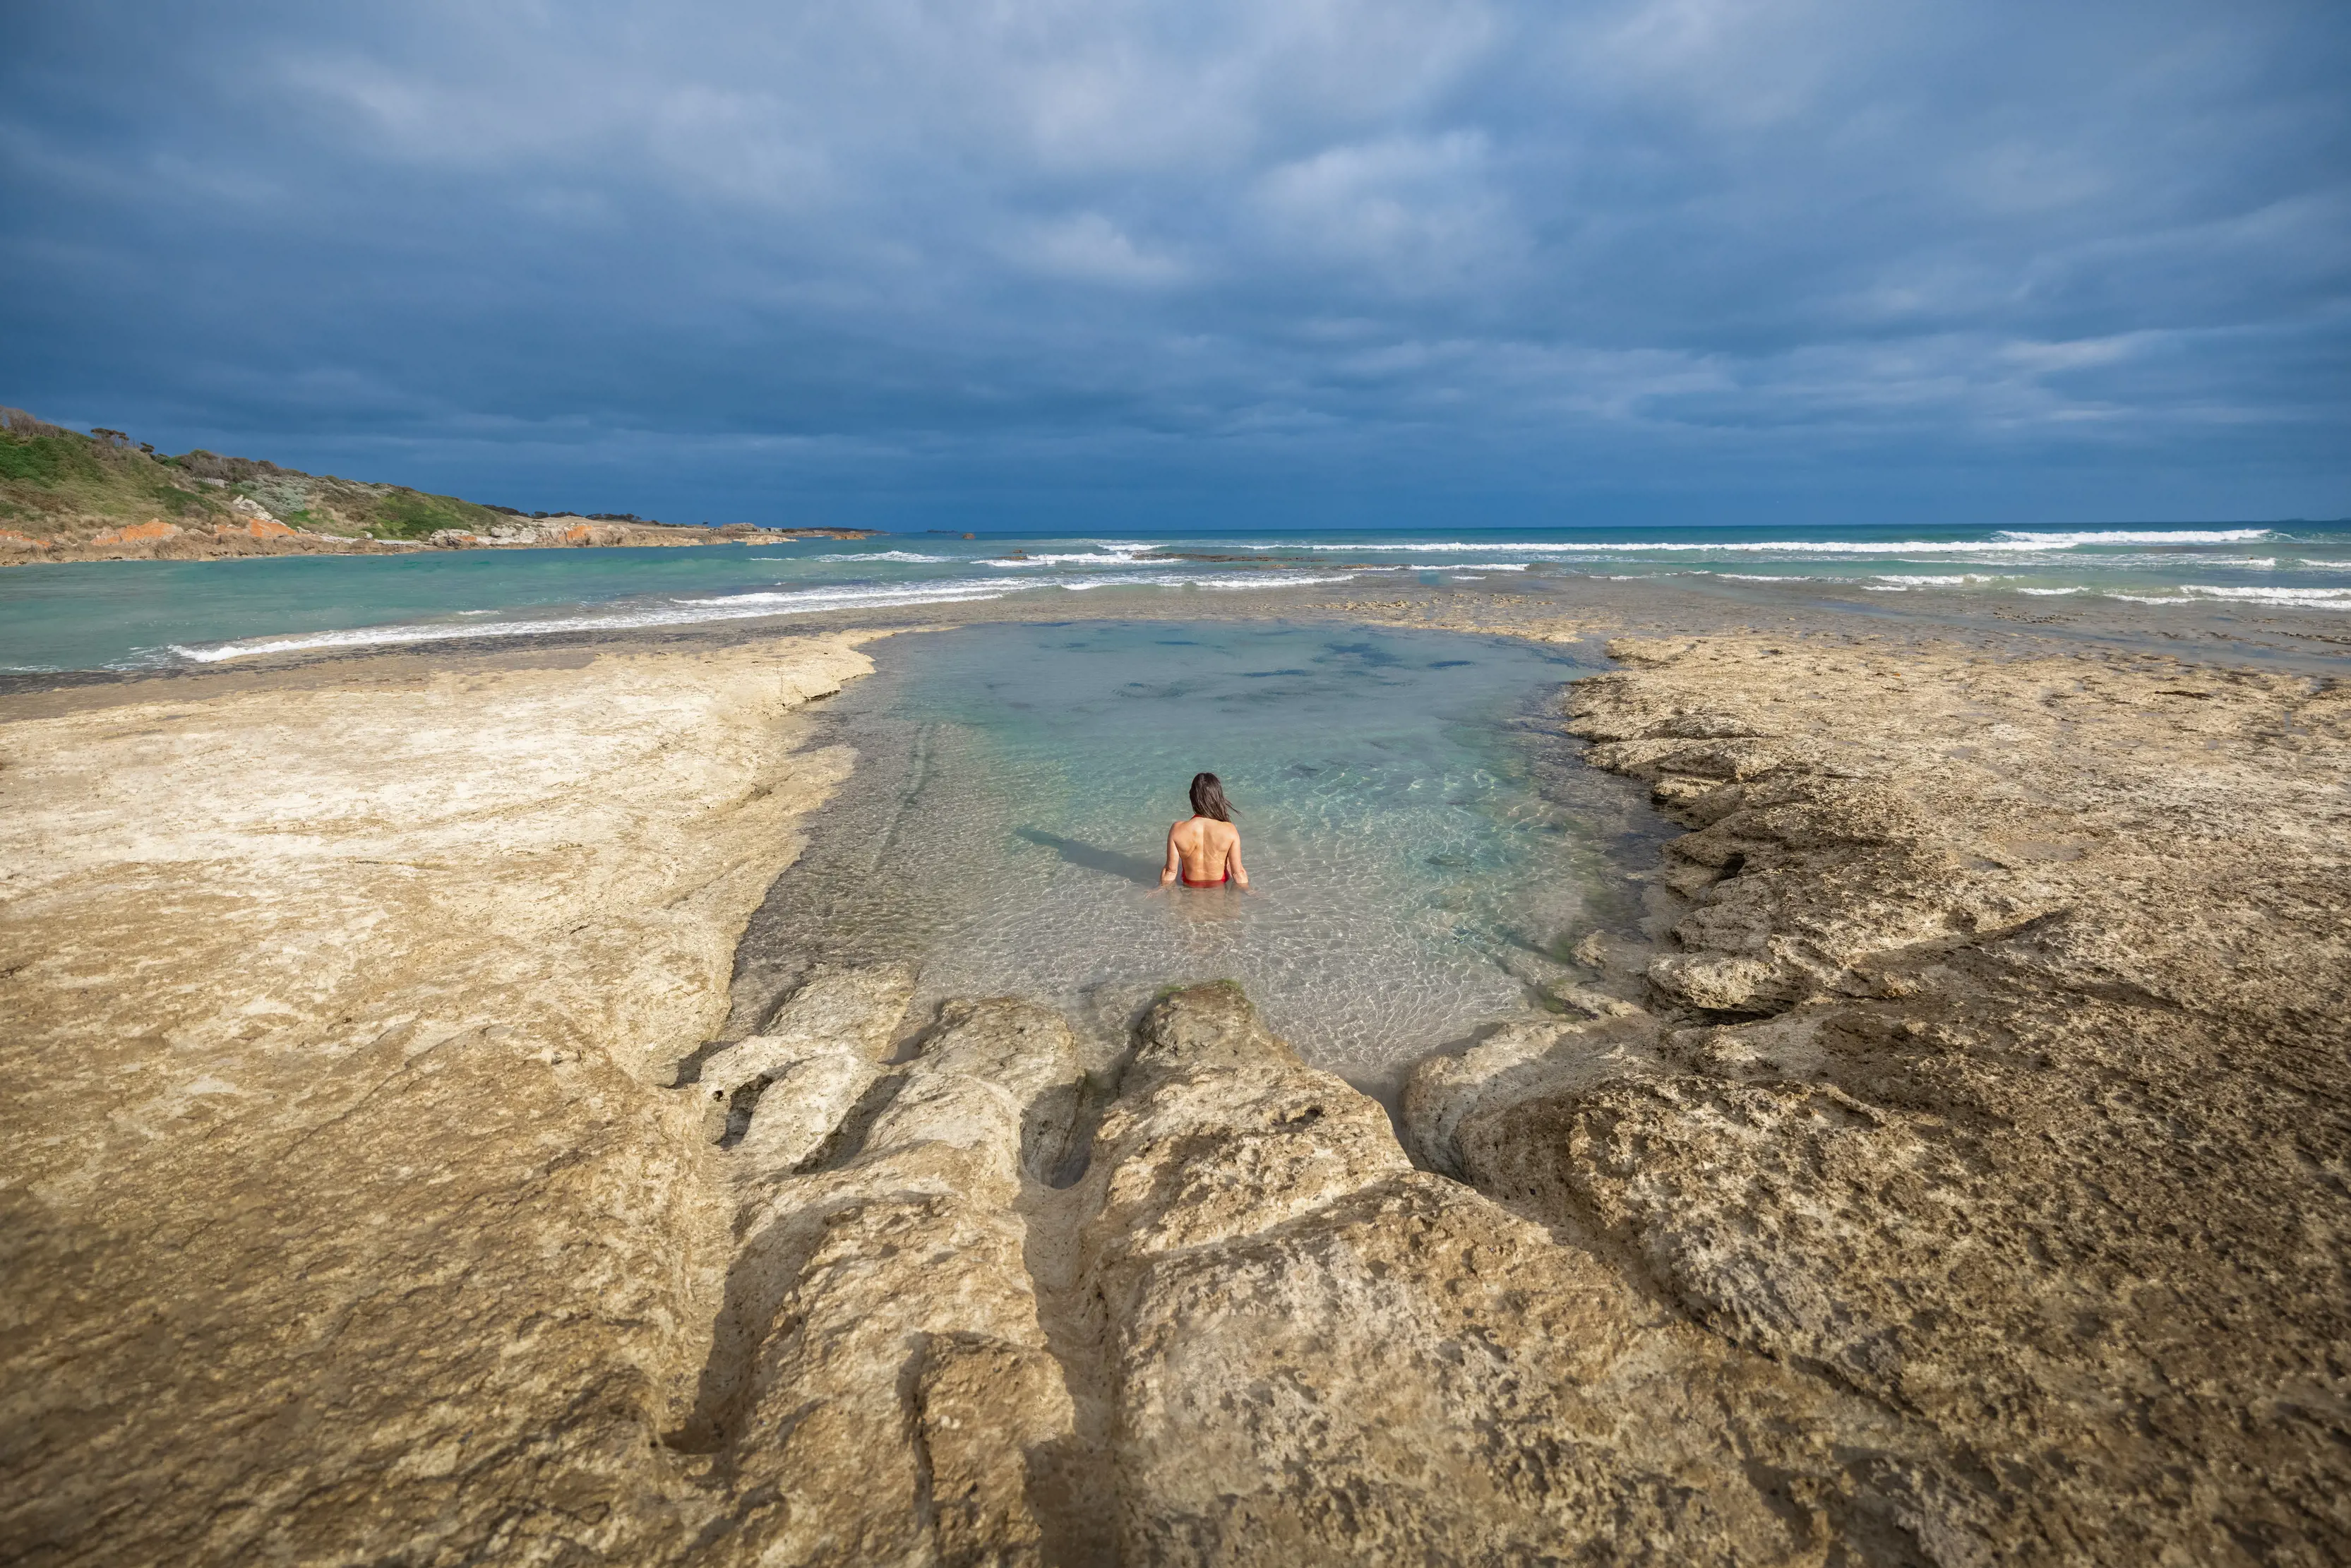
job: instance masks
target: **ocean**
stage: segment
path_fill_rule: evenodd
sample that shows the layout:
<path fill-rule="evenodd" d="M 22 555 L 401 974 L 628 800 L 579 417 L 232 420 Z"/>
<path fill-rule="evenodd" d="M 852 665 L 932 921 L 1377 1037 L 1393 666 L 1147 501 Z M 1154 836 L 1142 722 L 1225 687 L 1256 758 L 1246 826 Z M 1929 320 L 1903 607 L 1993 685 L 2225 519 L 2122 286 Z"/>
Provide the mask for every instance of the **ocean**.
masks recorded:
<path fill-rule="evenodd" d="M 759 617 L 1034 596 L 1112 595 L 1123 615 L 1180 614 L 1178 596 L 1347 581 L 1472 582 L 1566 574 L 1718 585 L 1820 584 L 1886 595 L 1947 593 L 2024 601 L 2098 598 L 2158 606 L 2351 612 L 2351 523 L 1982 529 L 1891 526 L 1451 530 L 1427 532 L 1190 532 L 1180 536 L 902 534 L 865 540 L 780 540 L 678 549 L 430 551 L 402 557 L 283 557 L 203 562 L 109 562 L 28 566 L 0 570 L 0 671 L 19 673 L 193 668 L 258 655 L 683 625 Z"/>

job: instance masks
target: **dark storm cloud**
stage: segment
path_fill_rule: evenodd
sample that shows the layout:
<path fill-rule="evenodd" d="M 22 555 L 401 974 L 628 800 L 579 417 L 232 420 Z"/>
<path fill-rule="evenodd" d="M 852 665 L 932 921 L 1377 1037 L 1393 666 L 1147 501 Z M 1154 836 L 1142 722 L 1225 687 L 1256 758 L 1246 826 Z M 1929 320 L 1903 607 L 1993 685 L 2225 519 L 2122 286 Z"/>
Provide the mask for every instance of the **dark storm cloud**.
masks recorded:
<path fill-rule="evenodd" d="M 534 506 L 596 505 L 667 516 L 1081 524 L 2241 516 L 2350 510 L 2351 20 L 2328 5 L 1931 5 L 1656 0 L 1569 7 L 1400 1 L 872 3 L 855 5 L 81 5 L 18 13 L 0 91 L 5 400 L 59 417 Z"/>

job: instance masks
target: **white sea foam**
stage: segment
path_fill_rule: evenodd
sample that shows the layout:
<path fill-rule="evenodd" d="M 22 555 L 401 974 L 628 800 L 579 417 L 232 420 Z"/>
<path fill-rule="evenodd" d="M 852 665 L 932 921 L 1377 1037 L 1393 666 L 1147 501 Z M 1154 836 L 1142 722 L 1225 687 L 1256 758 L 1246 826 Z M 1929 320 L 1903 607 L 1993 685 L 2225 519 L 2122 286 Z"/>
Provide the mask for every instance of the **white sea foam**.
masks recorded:
<path fill-rule="evenodd" d="M 1812 555 L 1951 555 L 1980 551 L 1999 554 L 2057 552 L 2083 547 L 2235 543 L 2272 538 L 2274 530 L 2250 528 L 2231 529 L 2037 531 L 2002 530 L 1987 539 L 1959 540 L 1829 541 L 1825 540 L 1716 540 L 1564 541 L 1509 547 L 1464 541 L 1404 543 L 1304 541 L 1236 545 L 1234 549 L 1469 555 L 1503 552 L 1550 559 L 1593 554 L 1721 552 L 1738 554 L 1773 553 Z"/>
<path fill-rule="evenodd" d="M 2034 592 L 2092 592 L 2103 597 L 2129 602 L 2174 607 L 2207 605 L 2213 599 L 2234 603 L 2265 604 L 2277 607 L 2351 612 L 2351 589 L 2299 589 L 2277 587 L 2231 587 L 2186 583 L 2175 592 L 2163 594 L 2134 594 L 2109 589 L 2047 591 L 2026 590 Z"/>
<path fill-rule="evenodd" d="M 204 646 L 174 646 L 171 652 L 185 659 L 205 664 L 244 657 L 326 649 L 401 645 L 485 637 L 516 637 L 632 629 L 866 608 L 987 601 L 1042 589 L 1088 590 L 1102 587 L 1196 587 L 1211 590 L 1270 589 L 1343 581 L 1357 574 L 1282 571 L 1223 577 L 1176 572 L 1132 572 L 1064 582 L 989 580 L 755 591 L 714 598 L 679 598 L 635 609 L 496 622 L 402 624 L 247 640 Z"/>
<path fill-rule="evenodd" d="M 2184 587 L 2186 592 L 2226 597 L 2259 596 L 2302 600 L 2327 600 L 2351 597 L 2351 589 L 2325 588 L 2254 587 L 2232 587 L 2190 584 Z"/>
<path fill-rule="evenodd" d="M 1095 567 L 1113 567 L 1132 565 L 1138 557 L 1157 547 L 1144 544 L 1106 542 L 1089 552 L 1051 552 L 1026 555 L 1019 559 L 993 558 L 980 559 L 973 564 L 995 568 L 1015 570 L 1046 566 L 1071 565 Z"/>
<path fill-rule="evenodd" d="M 1959 574 L 1876 574 L 1876 580 L 1882 583 L 1905 587 L 1953 586 L 2004 580 L 2001 574 L 1962 573 Z"/>
<path fill-rule="evenodd" d="M 2188 595 L 2318 608 L 2351 608 L 2351 589 L 2312 589 L 2280 587 L 2241 587 L 2187 584 L 2181 591 Z"/>
<path fill-rule="evenodd" d="M 729 609 L 740 606 L 768 606 L 762 613 L 774 613 L 773 606 L 782 605 L 796 609 L 821 610 L 833 608 L 940 601 L 949 596 L 960 600 L 993 599 L 1021 591 L 1029 585 L 972 580 L 888 585 L 862 585 L 755 591 L 717 597 L 672 599 L 673 605 Z"/>
<path fill-rule="evenodd" d="M 190 661 L 206 664 L 250 656 L 325 649 L 400 645 L 472 638 L 535 636 L 584 632 L 622 630 L 890 605 L 959 602 L 993 599 L 1021 591 L 1028 584 L 972 582 L 748 593 L 716 599 L 679 599 L 632 610 L 496 622 L 401 624 L 246 640 L 204 646 L 174 645 L 171 652 Z"/>
<path fill-rule="evenodd" d="M 2265 528 L 2241 528 L 2220 529 L 2084 530 L 2080 531 L 2001 530 L 1995 534 L 1996 539 L 2025 542 L 2033 549 L 2067 549 L 2082 546 L 2147 544 L 2173 545 L 2231 543 L 2270 538 L 2275 531 Z"/>
<path fill-rule="evenodd" d="M 1294 572 L 1235 574 L 1230 576 L 1141 572 L 1050 584 L 1073 592 L 1105 587 L 1132 586 L 1189 586 L 1219 591 L 1281 588 L 1344 581 L 1359 573 L 1311 574 Z"/>
<path fill-rule="evenodd" d="M 944 563 L 956 559 L 900 550 L 869 553 L 840 553 L 819 556 L 814 559 L 826 562 L 872 562 L 886 561 L 921 563 Z M 791 558 L 759 558 L 776 559 L 786 559 Z"/>

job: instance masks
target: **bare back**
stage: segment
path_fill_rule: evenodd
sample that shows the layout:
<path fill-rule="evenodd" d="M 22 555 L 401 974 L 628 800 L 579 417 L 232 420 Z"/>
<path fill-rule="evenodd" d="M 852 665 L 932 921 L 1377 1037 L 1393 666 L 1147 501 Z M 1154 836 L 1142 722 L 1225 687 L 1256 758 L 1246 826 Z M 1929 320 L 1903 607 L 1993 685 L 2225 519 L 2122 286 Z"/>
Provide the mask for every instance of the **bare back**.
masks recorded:
<path fill-rule="evenodd" d="M 1242 888 L 1248 887 L 1248 874 L 1241 862 L 1238 831 L 1231 823 L 1208 817 L 1196 816 L 1171 826 L 1167 842 L 1167 860 L 1160 879 L 1164 885 L 1180 879 L 1192 885 L 1217 884 L 1229 879 Z"/>

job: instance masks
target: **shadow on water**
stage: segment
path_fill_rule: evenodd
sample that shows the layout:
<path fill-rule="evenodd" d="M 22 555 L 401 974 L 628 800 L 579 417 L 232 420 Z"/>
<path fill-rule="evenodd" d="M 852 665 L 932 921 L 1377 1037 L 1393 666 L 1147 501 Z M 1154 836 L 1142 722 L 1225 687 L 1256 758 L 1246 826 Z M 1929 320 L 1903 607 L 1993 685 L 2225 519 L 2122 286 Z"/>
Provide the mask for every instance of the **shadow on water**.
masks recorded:
<path fill-rule="evenodd" d="M 1065 862 L 1144 885 L 1156 886 L 1161 868 L 1159 861 L 1119 853 L 1033 828 L 1024 827 L 1014 830 L 1018 838 L 1052 851 Z"/>

